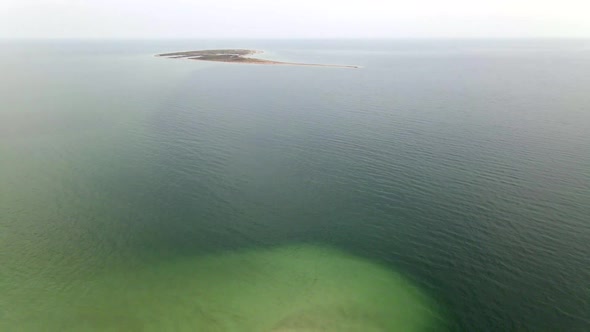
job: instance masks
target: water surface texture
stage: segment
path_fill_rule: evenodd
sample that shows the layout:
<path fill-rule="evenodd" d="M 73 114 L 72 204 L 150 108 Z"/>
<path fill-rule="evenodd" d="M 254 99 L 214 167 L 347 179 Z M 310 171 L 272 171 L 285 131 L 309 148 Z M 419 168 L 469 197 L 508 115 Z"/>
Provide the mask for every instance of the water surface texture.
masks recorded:
<path fill-rule="evenodd" d="M 208 41 L 0 41 L 0 327 L 2 331 L 161 331 L 166 330 L 255 331 L 327 330 L 337 331 L 590 331 L 590 40 L 443 41 Z M 227 64 L 156 58 L 154 54 L 186 50 L 220 48 L 263 49 L 265 58 L 284 62 L 356 64 L 362 69 Z"/>

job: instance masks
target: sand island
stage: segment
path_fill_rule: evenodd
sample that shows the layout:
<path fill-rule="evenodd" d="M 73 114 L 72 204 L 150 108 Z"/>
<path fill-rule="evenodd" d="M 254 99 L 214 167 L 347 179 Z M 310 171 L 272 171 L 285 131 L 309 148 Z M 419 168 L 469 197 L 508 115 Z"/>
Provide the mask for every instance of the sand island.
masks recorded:
<path fill-rule="evenodd" d="M 311 66 L 329 67 L 350 68 L 359 68 L 359 66 L 349 65 L 325 64 L 300 63 L 290 62 L 285 62 L 262 59 L 252 57 L 252 55 L 264 53 L 263 51 L 243 49 L 219 49 L 215 50 L 209 50 L 187 51 L 159 54 L 155 56 L 179 59 L 185 59 L 207 61 L 254 64 L 279 65 L 288 65 Z"/>

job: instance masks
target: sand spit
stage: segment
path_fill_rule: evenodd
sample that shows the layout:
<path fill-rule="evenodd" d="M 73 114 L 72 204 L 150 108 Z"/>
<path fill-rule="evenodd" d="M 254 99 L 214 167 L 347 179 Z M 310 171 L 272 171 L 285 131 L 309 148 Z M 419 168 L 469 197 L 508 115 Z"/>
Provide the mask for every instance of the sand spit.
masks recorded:
<path fill-rule="evenodd" d="M 219 49 L 217 50 L 211 50 L 189 51 L 178 52 L 159 54 L 156 56 L 177 59 L 184 59 L 232 63 L 252 64 L 273 65 L 286 65 L 309 66 L 326 67 L 349 68 L 359 68 L 359 66 L 351 65 L 323 64 L 301 63 L 276 61 L 256 58 L 251 56 L 256 54 L 260 54 L 264 51 L 241 49 Z"/>

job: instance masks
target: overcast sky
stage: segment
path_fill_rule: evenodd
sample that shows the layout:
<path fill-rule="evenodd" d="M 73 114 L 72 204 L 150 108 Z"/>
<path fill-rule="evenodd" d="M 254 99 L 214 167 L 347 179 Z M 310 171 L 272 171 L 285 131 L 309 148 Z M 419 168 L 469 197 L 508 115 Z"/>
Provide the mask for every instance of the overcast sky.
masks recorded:
<path fill-rule="evenodd" d="M 121 0 L 0 0 L 0 38 L 238 38 L 414 38 L 449 37 L 453 38 L 492 37 L 590 37 L 590 0 L 411 0 L 397 1 L 375 0 Z"/>

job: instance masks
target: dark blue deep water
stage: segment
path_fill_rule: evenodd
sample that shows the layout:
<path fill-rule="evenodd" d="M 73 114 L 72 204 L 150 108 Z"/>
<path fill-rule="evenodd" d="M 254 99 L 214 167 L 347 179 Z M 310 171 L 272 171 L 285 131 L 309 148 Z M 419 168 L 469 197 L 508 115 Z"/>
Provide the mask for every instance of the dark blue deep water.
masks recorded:
<path fill-rule="evenodd" d="M 331 249 L 403 277 L 435 302 L 441 317 L 434 329 L 451 331 L 590 331 L 590 40 L 433 41 L 0 41 L 0 329 L 4 331 L 213 331 L 204 321 L 179 318 L 182 310 L 206 298 L 198 311 L 186 311 L 182 317 L 196 317 L 219 299 L 215 325 L 219 331 L 257 331 L 261 315 L 253 311 L 240 324 L 237 312 L 250 304 L 295 296 L 298 277 L 289 268 L 306 275 L 316 270 L 305 264 L 320 257 L 330 263 Z M 229 64 L 157 58 L 155 53 L 216 48 L 252 48 L 266 51 L 265 57 L 293 62 L 351 64 L 361 69 Z M 319 302 L 339 298 L 339 291 L 364 291 L 376 274 L 342 258 L 330 271 L 318 272 L 326 283 L 315 286 Z M 335 286 L 331 295 L 325 295 L 333 281 L 359 274 L 352 286 Z M 189 291 L 176 277 L 203 281 Z M 307 246 L 294 256 L 274 249 Z M 336 317 L 350 309 L 327 310 L 321 317 Z M 383 307 L 394 306 L 388 302 L 398 295 L 383 292 Z M 283 270 L 284 257 L 302 258 Z M 357 320 L 378 321 L 368 313 Z M 272 272 L 252 272 L 272 265 Z M 316 307 L 329 308 L 335 301 Z"/>

